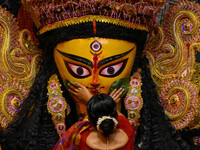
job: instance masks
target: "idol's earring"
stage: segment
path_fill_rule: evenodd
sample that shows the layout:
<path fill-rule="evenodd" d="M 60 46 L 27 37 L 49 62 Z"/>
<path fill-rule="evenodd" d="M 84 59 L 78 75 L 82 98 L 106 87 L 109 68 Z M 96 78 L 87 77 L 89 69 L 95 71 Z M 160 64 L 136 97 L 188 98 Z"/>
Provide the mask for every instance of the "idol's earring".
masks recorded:
<path fill-rule="evenodd" d="M 132 77 L 131 78 L 130 83 L 129 87 L 130 86 L 125 99 L 124 101 L 125 105 L 126 110 L 127 108 L 128 115 L 128 119 L 131 124 L 136 131 L 139 125 L 140 111 L 143 105 L 143 99 L 141 95 L 142 90 L 141 89 L 142 84 L 141 81 L 141 77 L 140 75 L 141 69 L 138 69 L 138 71 L 134 73 Z"/>
<path fill-rule="evenodd" d="M 61 89 L 61 84 L 59 82 L 58 78 L 56 74 L 53 74 L 49 79 L 48 84 L 48 88 L 47 86 L 48 92 L 48 99 L 47 106 L 48 112 L 52 115 L 52 119 L 58 134 L 60 135 L 64 132 L 66 128 L 65 121 L 65 111 L 67 114 L 67 116 L 70 112 L 70 107 L 67 103 L 65 99 L 62 95 L 63 91 Z M 67 108 L 67 112 L 66 110 Z"/>

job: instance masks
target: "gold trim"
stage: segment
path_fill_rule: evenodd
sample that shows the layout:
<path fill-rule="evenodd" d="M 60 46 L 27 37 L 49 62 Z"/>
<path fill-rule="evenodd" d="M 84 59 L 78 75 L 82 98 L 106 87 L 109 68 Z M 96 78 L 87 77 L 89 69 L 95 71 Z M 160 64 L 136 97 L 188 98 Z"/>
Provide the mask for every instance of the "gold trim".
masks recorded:
<path fill-rule="evenodd" d="M 132 23 L 128 21 L 124 20 L 117 19 L 109 17 L 102 16 L 96 15 L 89 15 L 85 16 L 77 17 L 70 18 L 57 22 L 50 24 L 49 24 L 45 26 L 39 30 L 39 34 L 42 34 L 46 32 L 57 28 L 64 27 L 64 26 L 67 27 L 71 25 L 80 24 L 78 23 L 92 22 L 92 21 L 108 23 L 124 27 L 132 29 L 142 30 L 147 31 L 149 31 L 148 27 L 144 25 L 137 23 Z"/>
<path fill-rule="evenodd" d="M 47 106 L 48 112 L 52 115 L 52 119 L 58 134 L 59 134 L 59 137 L 65 130 L 64 128 L 63 132 L 62 130 L 58 130 L 58 125 L 61 124 L 64 126 L 62 127 L 66 128 L 65 123 L 65 115 L 70 113 L 70 107 L 68 103 L 67 103 L 65 99 L 62 95 L 61 84 L 59 82 L 58 76 L 55 74 L 53 74 L 49 79 L 48 84 L 48 88 L 47 86 L 48 91 L 47 96 L 48 94 L 48 99 Z M 61 104 L 59 104 L 59 99 L 63 100 L 62 101 L 62 108 L 53 111 L 53 110 L 50 108 L 54 106 L 53 105 L 57 106 Z M 57 116 L 59 117 L 60 114 L 61 116 L 60 120 L 57 120 L 56 117 Z M 52 103 L 51 102 L 54 98 L 55 104 L 50 104 Z M 53 84 L 54 84 L 52 89 L 52 85 Z M 67 108 L 67 112 L 66 110 Z"/>
<path fill-rule="evenodd" d="M 141 94 L 142 92 L 142 88 L 141 90 L 142 84 L 142 78 L 140 74 L 141 73 L 141 69 L 138 69 L 137 72 L 134 73 L 131 77 L 129 89 L 126 96 L 124 100 L 125 107 L 128 113 L 128 119 L 131 124 L 135 130 L 136 132 L 137 130 L 137 129 L 140 124 L 139 120 L 140 118 L 140 110 L 142 109 L 143 105 L 143 98 Z M 127 105 L 126 101 L 130 99 L 128 98 L 131 97 L 133 96 L 139 99 L 140 100 L 140 104 L 139 107 L 138 107 L 134 109 L 130 109 Z M 131 112 L 135 112 L 135 114 L 136 116 L 132 118 L 129 116 Z M 135 93 L 134 91 L 137 89 L 137 90 Z M 135 82 L 136 81 L 138 82 Z"/>

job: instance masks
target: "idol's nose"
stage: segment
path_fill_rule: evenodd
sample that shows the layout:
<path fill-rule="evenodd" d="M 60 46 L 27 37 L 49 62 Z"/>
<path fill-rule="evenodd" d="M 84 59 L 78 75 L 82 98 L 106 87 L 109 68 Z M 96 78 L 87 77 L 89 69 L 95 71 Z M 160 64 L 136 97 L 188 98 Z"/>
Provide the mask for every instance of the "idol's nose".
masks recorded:
<path fill-rule="evenodd" d="M 90 82 L 90 85 L 94 87 L 98 87 L 100 85 L 100 81 L 97 74 L 94 74 Z"/>
<path fill-rule="evenodd" d="M 96 88 L 97 87 L 101 84 L 99 83 L 100 84 L 94 83 L 90 83 L 91 85 L 92 86 Z"/>

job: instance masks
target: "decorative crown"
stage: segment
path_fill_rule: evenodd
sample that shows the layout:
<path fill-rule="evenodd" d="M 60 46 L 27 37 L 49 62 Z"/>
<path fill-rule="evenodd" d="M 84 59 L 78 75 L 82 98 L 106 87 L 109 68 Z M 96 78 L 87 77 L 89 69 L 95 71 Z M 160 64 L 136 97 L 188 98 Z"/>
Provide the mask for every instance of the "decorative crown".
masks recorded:
<path fill-rule="evenodd" d="M 47 1 L 41 0 L 22 0 L 22 3 L 25 7 L 31 14 L 33 20 L 36 26 L 39 30 L 39 34 L 61 27 L 92 21 L 110 23 L 121 26 L 129 28 L 144 30 L 148 31 L 149 27 L 153 25 L 155 20 L 156 14 L 160 9 L 160 7 L 164 4 L 166 0 L 45 0 Z"/>

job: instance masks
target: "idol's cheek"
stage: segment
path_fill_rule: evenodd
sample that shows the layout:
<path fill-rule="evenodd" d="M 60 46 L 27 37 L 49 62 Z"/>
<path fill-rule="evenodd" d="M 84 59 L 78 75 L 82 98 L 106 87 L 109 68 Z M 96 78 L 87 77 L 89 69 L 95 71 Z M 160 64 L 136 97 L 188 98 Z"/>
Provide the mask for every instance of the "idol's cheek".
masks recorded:
<path fill-rule="evenodd" d="M 102 88 L 101 93 L 109 94 L 109 87 L 111 85 L 107 85 L 109 86 L 105 86 L 106 87 Z"/>

